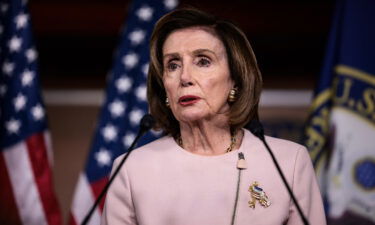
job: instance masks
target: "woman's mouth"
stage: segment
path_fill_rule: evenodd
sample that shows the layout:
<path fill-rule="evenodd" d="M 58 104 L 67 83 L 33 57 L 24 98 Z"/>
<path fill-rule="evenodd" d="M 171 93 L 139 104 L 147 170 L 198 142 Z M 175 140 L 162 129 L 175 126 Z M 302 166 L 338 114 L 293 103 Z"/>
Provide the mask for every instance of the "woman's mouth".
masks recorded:
<path fill-rule="evenodd" d="M 190 95 L 186 95 L 179 98 L 179 104 L 183 106 L 185 106 L 193 104 L 200 100 L 201 99 L 197 96 Z"/>

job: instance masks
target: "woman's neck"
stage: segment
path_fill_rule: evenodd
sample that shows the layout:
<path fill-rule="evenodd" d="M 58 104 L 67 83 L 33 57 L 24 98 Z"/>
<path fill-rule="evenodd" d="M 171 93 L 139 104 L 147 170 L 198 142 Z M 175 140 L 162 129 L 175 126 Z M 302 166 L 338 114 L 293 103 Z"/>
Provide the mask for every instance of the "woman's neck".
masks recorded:
<path fill-rule="evenodd" d="M 181 144 L 184 149 L 195 154 L 204 155 L 218 155 L 226 153 L 232 142 L 232 136 L 229 125 L 214 125 L 208 122 L 199 122 L 197 123 L 180 123 Z M 236 140 L 234 145 L 231 150 L 238 149 L 241 143 L 243 134 L 241 129 L 233 135 Z"/>

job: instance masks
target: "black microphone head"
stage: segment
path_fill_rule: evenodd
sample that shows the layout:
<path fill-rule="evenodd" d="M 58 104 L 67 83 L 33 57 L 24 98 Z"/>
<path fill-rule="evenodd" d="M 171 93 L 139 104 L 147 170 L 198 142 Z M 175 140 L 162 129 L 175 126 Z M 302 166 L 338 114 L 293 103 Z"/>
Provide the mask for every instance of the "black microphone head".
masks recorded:
<path fill-rule="evenodd" d="M 254 135 L 261 139 L 264 139 L 264 132 L 263 127 L 261 123 L 258 119 L 254 119 L 248 124 L 247 124 L 246 128 L 250 130 L 253 134 Z"/>
<path fill-rule="evenodd" d="M 152 128 L 155 122 L 155 121 L 152 115 L 150 114 L 145 114 L 142 118 L 140 124 L 140 126 L 141 130 L 146 131 Z"/>

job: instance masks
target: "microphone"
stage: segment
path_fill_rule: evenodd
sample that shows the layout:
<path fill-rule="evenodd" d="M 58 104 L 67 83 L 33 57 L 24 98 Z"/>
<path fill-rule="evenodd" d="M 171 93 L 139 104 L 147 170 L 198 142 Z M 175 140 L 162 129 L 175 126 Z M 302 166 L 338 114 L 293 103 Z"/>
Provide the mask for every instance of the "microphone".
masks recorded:
<path fill-rule="evenodd" d="M 86 225 L 89 221 L 95 209 L 99 204 L 101 200 L 104 196 L 115 178 L 119 172 L 128 157 L 134 148 L 140 137 L 142 136 L 148 131 L 152 128 L 155 122 L 154 118 L 149 114 L 145 114 L 142 118 L 140 122 L 140 128 L 136 137 L 129 148 L 128 147 L 127 153 L 122 159 L 118 166 L 117 166 L 109 180 L 106 185 L 103 189 L 88 213 L 85 217 L 81 225 Z"/>
<path fill-rule="evenodd" d="M 271 157 L 286 188 L 295 205 L 300 216 L 304 224 L 305 225 L 309 225 L 309 223 L 303 213 L 291 189 L 288 184 L 284 175 L 282 172 L 280 167 L 273 153 L 265 139 L 263 126 L 262 125 L 258 119 L 253 119 L 249 124 L 245 126 L 245 128 L 249 129 L 252 133 L 262 141 L 271 156 Z"/>
<path fill-rule="evenodd" d="M 151 114 L 145 114 L 142 118 L 140 122 L 140 132 L 146 133 L 144 132 L 146 132 L 150 129 L 152 128 L 155 123 L 155 121 Z"/>

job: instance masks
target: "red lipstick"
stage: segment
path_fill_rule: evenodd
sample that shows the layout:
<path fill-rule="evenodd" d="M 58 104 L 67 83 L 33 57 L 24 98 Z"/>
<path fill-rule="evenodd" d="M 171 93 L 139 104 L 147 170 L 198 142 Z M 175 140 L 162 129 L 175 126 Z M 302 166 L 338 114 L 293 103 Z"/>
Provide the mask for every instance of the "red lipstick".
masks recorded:
<path fill-rule="evenodd" d="M 179 104 L 181 104 L 183 106 L 191 105 L 195 103 L 200 100 L 200 97 L 192 95 L 185 95 L 179 98 Z"/>

